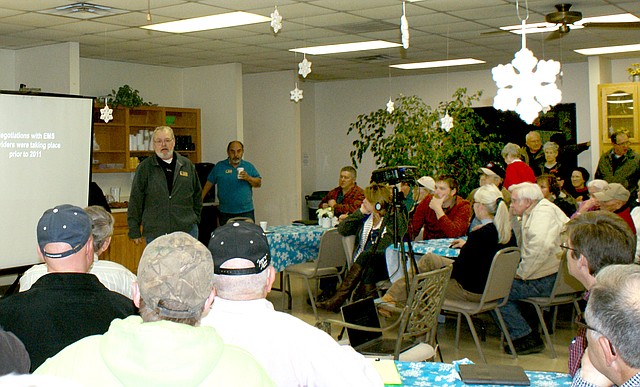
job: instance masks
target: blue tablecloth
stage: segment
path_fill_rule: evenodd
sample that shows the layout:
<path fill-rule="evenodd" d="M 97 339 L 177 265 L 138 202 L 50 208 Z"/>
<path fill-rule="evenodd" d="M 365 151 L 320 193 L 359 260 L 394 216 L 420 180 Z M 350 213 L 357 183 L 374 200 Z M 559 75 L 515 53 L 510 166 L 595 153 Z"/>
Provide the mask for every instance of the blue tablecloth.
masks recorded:
<path fill-rule="evenodd" d="M 433 239 L 429 240 L 417 241 L 412 242 L 412 246 L 414 253 L 420 256 L 430 252 L 438 255 L 451 258 L 455 258 L 459 255 L 460 249 L 449 248 L 450 244 L 456 239 L 466 239 L 464 238 L 443 238 L 441 239 Z M 398 248 L 392 246 L 393 250 L 398 250 Z M 408 246 L 405 242 L 405 249 L 408 249 Z"/>
<path fill-rule="evenodd" d="M 448 387 L 469 386 L 480 387 L 484 385 L 468 385 L 462 382 L 453 364 L 430 362 L 400 362 L 396 361 L 396 366 L 403 382 L 402 386 L 443 386 Z M 551 372 L 525 371 L 531 382 L 531 386 L 559 387 L 571 385 L 571 379 L 568 374 Z"/>
<path fill-rule="evenodd" d="M 319 226 L 286 225 L 282 226 L 269 226 L 267 229 L 267 237 L 270 247 L 272 263 L 273 267 L 279 272 L 283 270 L 286 266 L 306 262 L 315 259 L 318 254 L 321 236 L 326 229 Z"/>

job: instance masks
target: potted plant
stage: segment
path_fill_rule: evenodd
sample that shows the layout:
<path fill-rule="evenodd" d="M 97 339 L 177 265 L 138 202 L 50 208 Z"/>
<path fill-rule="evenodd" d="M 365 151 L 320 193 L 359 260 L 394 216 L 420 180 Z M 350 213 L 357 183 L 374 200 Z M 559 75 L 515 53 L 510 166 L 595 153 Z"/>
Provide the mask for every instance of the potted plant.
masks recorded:
<path fill-rule="evenodd" d="M 324 228 L 330 228 L 332 225 L 332 220 L 334 217 L 334 212 L 332 207 L 328 207 L 326 208 L 319 208 L 316 212 L 316 213 L 318 217 L 318 224 Z"/>
<path fill-rule="evenodd" d="M 633 82 L 640 82 L 640 63 L 632 63 L 630 67 L 627 68 L 627 70 Z"/>
<path fill-rule="evenodd" d="M 112 93 L 108 96 L 113 107 L 122 106 L 127 107 L 150 106 L 155 106 L 155 104 L 148 102 L 144 102 L 143 98 L 140 95 L 138 90 L 134 90 L 130 85 L 125 84 L 118 89 L 118 91 L 112 90 Z"/>
<path fill-rule="evenodd" d="M 356 121 L 350 125 L 347 134 L 354 133 L 358 136 L 353 142 L 354 148 L 351 152 L 352 163 L 357 167 L 366 151 L 371 151 L 379 167 L 406 165 L 416 166 L 418 175 L 436 176 L 442 174 L 450 174 L 455 176 L 460 186 L 458 192 L 464 198 L 477 185 L 478 169 L 493 160 L 501 160 L 500 154 L 503 144 L 497 140 L 497 135 L 481 131 L 486 128 L 486 123 L 471 108 L 472 102 L 480 99 L 481 92 L 468 96 L 465 88 L 460 88 L 454 93 L 451 101 L 441 102 L 435 110 L 427 105 L 417 96 L 401 96 L 395 100 L 396 109 L 389 113 L 385 108 L 366 114 L 359 115 Z M 454 126 L 449 129 L 450 119 Z"/>

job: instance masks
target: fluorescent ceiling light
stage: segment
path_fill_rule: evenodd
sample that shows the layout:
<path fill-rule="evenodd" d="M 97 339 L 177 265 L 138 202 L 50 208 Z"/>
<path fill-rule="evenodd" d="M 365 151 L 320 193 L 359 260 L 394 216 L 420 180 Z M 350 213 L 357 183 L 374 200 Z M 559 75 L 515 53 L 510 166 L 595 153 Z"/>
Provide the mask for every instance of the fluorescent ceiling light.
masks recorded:
<path fill-rule="evenodd" d="M 620 22 L 631 22 L 640 21 L 640 18 L 628 13 L 624 14 L 608 15 L 584 18 L 577 22 L 570 25 L 571 30 L 581 29 L 585 27 L 581 24 L 588 23 L 597 22 L 601 23 L 605 22 L 609 23 Z M 552 23 L 543 22 L 539 23 L 526 24 L 525 32 L 529 34 L 549 32 L 555 31 L 558 27 L 558 25 Z M 499 28 L 505 31 L 511 32 L 515 34 L 522 34 L 522 24 L 517 25 L 505 26 Z"/>
<path fill-rule="evenodd" d="M 429 68 L 446 67 L 466 65 L 487 63 L 484 61 L 471 58 L 465 58 L 463 59 L 446 60 L 438 61 L 422 62 L 391 65 L 388 67 L 391 67 L 408 70 L 411 69 L 420 69 Z"/>
<path fill-rule="evenodd" d="M 583 49 L 579 49 L 573 50 L 580 54 L 588 56 L 593 55 L 597 55 L 628 52 L 640 51 L 640 44 L 634 44 L 632 45 L 628 45 L 612 46 L 589 48 Z"/>
<path fill-rule="evenodd" d="M 313 55 L 318 55 L 349 52 L 371 50 L 388 48 L 401 46 L 401 44 L 378 40 L 375 41 L 359 42 L 352 43 L 318 46 L 290 49 L 289 51 Z"/>
<path fill-rule="evenodd" d="M 250 13 L 238 11 L 222 14 L 201 17 L 176 21 L 156 24 L 141 27 L 141 28 L 159 31 L 175 33 L 184 33 L 223 28 L 271 21 L 268 17 Z"/>

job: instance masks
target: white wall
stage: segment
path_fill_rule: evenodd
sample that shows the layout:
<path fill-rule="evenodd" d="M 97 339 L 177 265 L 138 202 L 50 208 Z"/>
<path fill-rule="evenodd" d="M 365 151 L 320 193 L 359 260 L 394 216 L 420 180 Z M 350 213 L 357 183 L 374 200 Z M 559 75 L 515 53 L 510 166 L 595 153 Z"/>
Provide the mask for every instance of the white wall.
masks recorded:
<path fill-rule="evenodd" d="M 237 139 L 243 141 L 243 110 L 242 69 L 241 65 L 236 63 L 222 65 L 198 67 L 184 70 L 184 107 L 201 108 L 201 123 L 202 161 L 217 163 L 220 160 L 227 158 L 226 147 L 229 142 Z"/>
<path fill-rule="evenodd" d="M 315 134 L 316 152 L 316 190 L 332 188 L 336 186 L 339 168 L 351 163 L 349 153 L 353 148 L 352 142 L 356 137 L 353 133 L 347 137 L 347 129 L 359 114 L 365 114 L 384 107 L 390 96 L 395 99 L 399 94 L 408 95 L 416 95 L 422 98 L 426 104 L 435 107 L 442 101 L 449 100 L 457 87 L 466 87 L 470 94 L 482 89 L 483 94 L 476 106 L 491 106 L 497 89 L 489 70 L 439 74 L 375 79 L 327 82 L 316 84 L 315 109 L 316 130 Z M 587 64 L 568 64 L 563 66 L 564 78 L 558 85 L 563 93 L 563 102 L 576 102 L 577 111 L 578 141 L 589 141 L 589 104 Z M 367 157 L 358 168 L 358 184 L 366 187 L 372 170 L 376 168 L 372 157 Z"/>
<path fill-rule="evenodd" d="M 15 62 L 15 76 L 17 84 L 16 88 L 17 90 L 20 83 L 26 84 L 28 88 L 40 88 L 42 92 L 69 94 L 78 94 L 80 85 L 78 73 L 79 65 L 79 43 L 61 43 L 53 45 L 24 49 L 16 51 Z"/>
<path fill-rule="evenodd" d="M 82 58 L 80 62 L 80 79 L 81 83 L 80 92 L 83 95 L 93 96 L 97 97 L 106 95 L 126 84 L 139 91 L 144 101 L 163 106 L 182 107 L 183 97 L 183 73 L 182 69 L 111 61 Z"/>
<path fill-rule="evenodd" d="M 0 49 L 0 69 L 3 69 L 0 72 L 0 90 L 18 90 L 20 85 L 16 83 L 15 66 L 15 51 L 9 50 Z"/>
<path fill-rule="evenodd" d="M 263 179 L 262 187 L 254 190 L 254 203 L 257 221 L 265 220 L 272 224 L 288 224 L 294 220 L 301 218 L 301 151 L 300 104 L 289 100 L 289 91 L 294 88 L 296 73 L 287 71 L 274 73 L 245 75 L 243 79 L 244 113 L 244 131 L 245 159 L 255 165 Z"/>

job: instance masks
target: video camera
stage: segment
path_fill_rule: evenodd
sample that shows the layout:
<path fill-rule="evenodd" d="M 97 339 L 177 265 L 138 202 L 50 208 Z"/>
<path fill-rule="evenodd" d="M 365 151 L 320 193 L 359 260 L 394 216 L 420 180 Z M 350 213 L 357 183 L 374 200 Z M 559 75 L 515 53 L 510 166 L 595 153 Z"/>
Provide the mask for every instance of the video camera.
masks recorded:
<path fill-rule="evenodd" d="M 410 183 L 414 183 L 416 179 L 416 172 L 417 168 L 414 166 L 398 166 L 396 167 L 387 167 L 378 169 L 373 171 L 371 177 L 371 182 L 376 183 L 386 183 L 390 185 L 394 185 L 403 182 Z"/>

